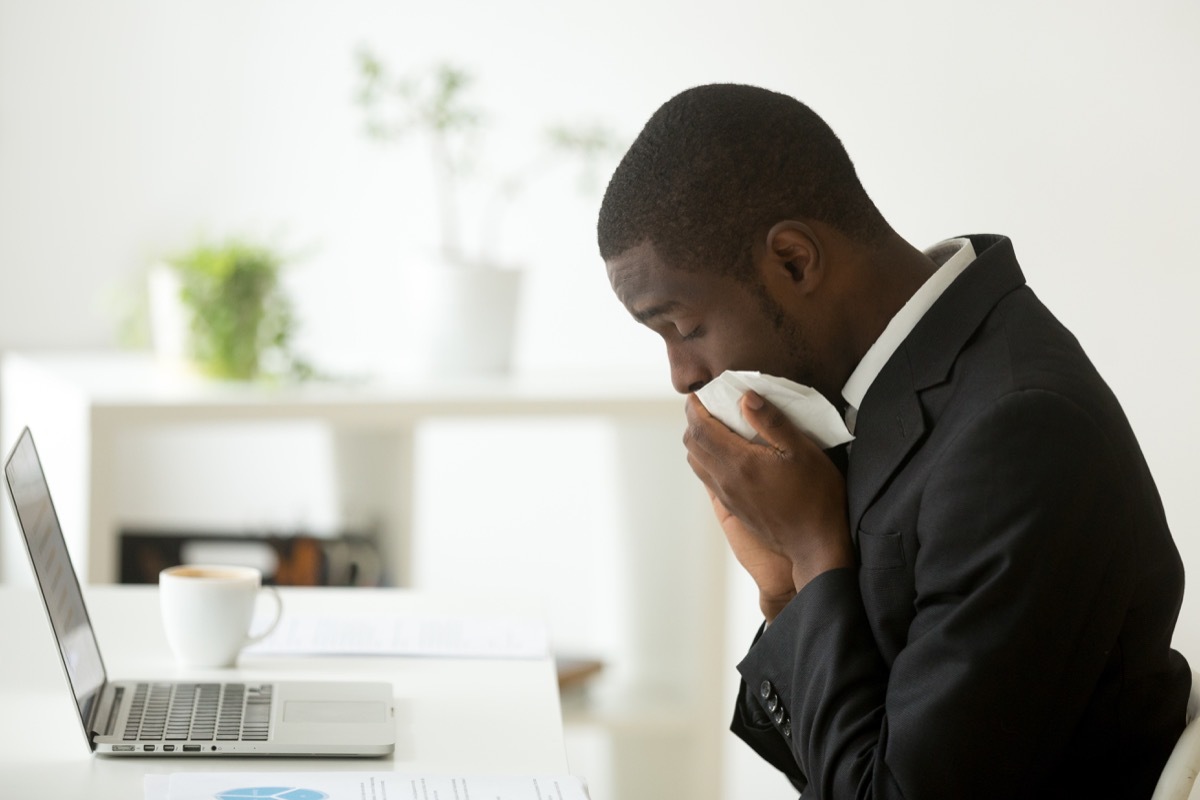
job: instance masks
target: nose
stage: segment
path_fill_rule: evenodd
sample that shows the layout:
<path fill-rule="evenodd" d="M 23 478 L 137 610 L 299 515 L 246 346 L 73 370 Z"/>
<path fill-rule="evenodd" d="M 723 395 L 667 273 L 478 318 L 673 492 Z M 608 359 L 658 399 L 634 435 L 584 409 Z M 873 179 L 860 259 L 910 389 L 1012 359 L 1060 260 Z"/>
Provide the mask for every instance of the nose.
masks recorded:
<path fill-rule="evenodd" d="M 709 382 L 713 377 L 704 364 L 694 357 L 680 352 L 673 348 L 668 348 L 668 358 L 670 363 L 672 386 L 679 394 L 686 394 L 697 391 Z"/>

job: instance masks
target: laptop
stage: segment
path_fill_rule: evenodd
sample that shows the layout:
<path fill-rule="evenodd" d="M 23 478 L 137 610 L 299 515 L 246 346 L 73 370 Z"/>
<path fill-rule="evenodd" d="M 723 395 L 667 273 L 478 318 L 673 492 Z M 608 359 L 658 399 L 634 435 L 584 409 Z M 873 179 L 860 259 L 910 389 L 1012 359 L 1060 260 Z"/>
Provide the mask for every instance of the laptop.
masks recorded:
<path fill-rule="evenodd" d="M 394 752 L 395 718 L 392 686 L 386 682 L 212 681 L 109 681 L 32 435 L 26 427 L 4 465 L 9 493 L 87 741 L 93 752 L 113 756 L 181 756 L 358 757 L 381 756 Z"/>

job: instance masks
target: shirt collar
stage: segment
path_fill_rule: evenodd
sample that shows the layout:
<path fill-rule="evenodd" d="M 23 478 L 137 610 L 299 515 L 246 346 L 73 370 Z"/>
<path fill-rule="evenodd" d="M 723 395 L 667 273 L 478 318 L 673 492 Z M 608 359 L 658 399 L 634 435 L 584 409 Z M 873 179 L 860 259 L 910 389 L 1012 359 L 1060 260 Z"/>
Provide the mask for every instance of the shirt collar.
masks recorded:
<path fill-rule="evenodd" d="M 925 250 L 926 254 L 939 268 L 925 281 L 889 322 L 881 334 L 864 355 L 843 388 L 842 395 L 848 405 L 845 415 L 848 429 L 853 433 L 858 410 L 868 390 L 886 363 L 928 310 L 954 280 L 977 257 L 973 246 L 967 237 L 944 240 Z"/>

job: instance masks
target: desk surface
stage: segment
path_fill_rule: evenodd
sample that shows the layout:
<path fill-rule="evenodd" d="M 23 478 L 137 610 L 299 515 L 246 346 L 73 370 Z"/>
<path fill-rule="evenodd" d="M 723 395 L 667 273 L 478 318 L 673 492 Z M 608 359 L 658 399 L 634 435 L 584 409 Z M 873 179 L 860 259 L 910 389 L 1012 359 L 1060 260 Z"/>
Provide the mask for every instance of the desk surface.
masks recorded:
<path fill-rule="evenodd" d="M 510 660 L 356 657 L 243 656 L 236 670 L 182 671 L 173 663 L 161 628 L 156 587 L 96 586 L 84 590 L 110 678 L 329 679 L 389 680 L 394 686 L 398 724 L 396 754 L 386 759 L 263 759 L 105 758 L 93 756 L 87 747 L 40 600 L 32 588 L 0 586 L 0 617 L 3 621 L 4 650 L 0 662 L 0 699 L 7 710 L 0 725 L 0 786 L 7 797 L 140 799 L 145 773 L 193 770 L 244 771 L 382 770 L 387 771 L 493 774 L 567 773 L 555 669 L 552 659 Z M 538 613 L 538 609 L 516 602 L 491 602 L 486 610 L 459 598 L 435 598 L 402 590 L 283 589 L 285 608 L 313 613 L 360 608 L 397 613 Z"/>

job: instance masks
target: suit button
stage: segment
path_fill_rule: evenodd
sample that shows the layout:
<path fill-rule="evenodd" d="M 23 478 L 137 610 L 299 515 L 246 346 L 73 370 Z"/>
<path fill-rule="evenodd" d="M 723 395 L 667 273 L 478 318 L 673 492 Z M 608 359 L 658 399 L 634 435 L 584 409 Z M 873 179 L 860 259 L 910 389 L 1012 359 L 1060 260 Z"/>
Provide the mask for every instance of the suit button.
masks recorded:
<path fill-rule="evenodd" d="M 769 698 L 773 692 L 773 688 L 771 684 L 768 680 L 765 680 L 761 683 L 759 692 L 762 699 L 765 700 Z"/>
<path fill-rule="evenodd" d="M 766 702 L 766 707 L 769 712 L 774 713 L 779 706 L 779 699 L 777 694 L 772 693 Z"/>
<path fill-rule="evenodd" d="M 791 738 L 792 733 L 791 732 L 790 724 L 783 726 L 782 732 L 785 738 Z"/>
<path fill-rule="evenodd" d="M 772 717 L 777 725 L 782 725 L 786 717 L 785 711 L 782 707 L 778 707 L 772 711 Z"/>

